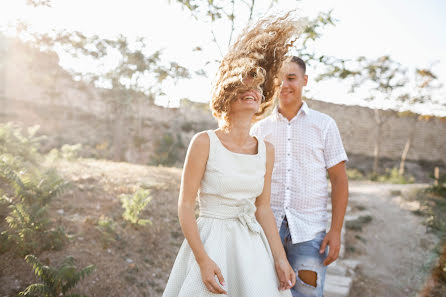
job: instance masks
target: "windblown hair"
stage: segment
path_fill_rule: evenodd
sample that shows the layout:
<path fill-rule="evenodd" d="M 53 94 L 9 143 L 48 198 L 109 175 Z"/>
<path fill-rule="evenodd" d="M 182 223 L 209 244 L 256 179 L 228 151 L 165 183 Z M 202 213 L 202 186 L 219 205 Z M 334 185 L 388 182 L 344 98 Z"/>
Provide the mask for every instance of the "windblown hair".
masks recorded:
<path fill-rule="evenodd" d="M 213 87 L 212 99 L 210 105 L 213 116 L 219 120 L 219 124 L 222 129 L 228 130 L 231 125 L 230 116 L 230 103 L 236 98 L 237 94 L 247 90 L 249 88 L 243 83 L 243 79 L 251 78 L 253 84 L 263 95 L 263 99 L 259 110 L 252 119 L 259 118 L 272 104 L 280 88 L 281 83 L 278 77 L 279 71 L 285 59 L 289 49 L 297 38 L 298 34 L 303 30 L 301 23 L 291 18 L 289 12 L 285 15 L 280 17 L 268 17 L 257 22 L 251 29 L 247 28 L 238 38 L 222 61 L 216 76 L 216 80 Z"/>

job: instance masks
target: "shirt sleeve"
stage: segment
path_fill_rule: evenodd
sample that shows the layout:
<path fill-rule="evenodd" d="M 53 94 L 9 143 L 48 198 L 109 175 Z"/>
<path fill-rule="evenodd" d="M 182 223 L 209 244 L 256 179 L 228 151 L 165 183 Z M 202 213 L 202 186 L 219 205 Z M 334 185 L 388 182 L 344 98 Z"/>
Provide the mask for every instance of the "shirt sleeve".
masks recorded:
<path fill-rule="evenodd" d="M 250 131 L 250 135 L 252 136 L 256 136 L 258 138 L 260 137 L 259 133 L 260 131 L 259 127 L 259 123 L 258 122 L 256 123 L 251 127 Z"/>
<path fill-rule="evenodd" d="M 324 156 L 326 167 L 327 169 L 343 161 L 348 161 L 348 158 L 343 146 L 341 136 L 335 121 L 332 118 L 328 126 L 325 135 L 325 139 Z"/>

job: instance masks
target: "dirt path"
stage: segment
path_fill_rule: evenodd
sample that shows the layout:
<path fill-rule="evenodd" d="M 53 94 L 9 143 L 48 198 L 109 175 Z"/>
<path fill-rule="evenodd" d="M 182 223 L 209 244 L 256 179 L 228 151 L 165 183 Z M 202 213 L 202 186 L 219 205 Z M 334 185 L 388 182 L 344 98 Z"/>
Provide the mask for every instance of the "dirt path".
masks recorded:
<path fill-rule="evenodd" d="M 346 246 L 349 258 L 358 259 L 360 263 L 353 281 L 350 297 L 401 297 L 415 296 L 422 286 L 429 271 L 428 267 L 433 258 L 432 251 L 438 240 L 434 235 L 426 232 L 426 228 L 422 223 L 422 218 L 414 215 L 411 211 L 418 207 L 417 203 L 408 201 L 402 198 L 407 193 L 423 186 L 424 185 L 398 185 L 380 184 L 365 182 L 353 182 L 350 186 L 350 205 L 352 209 L 359 208 L 363 214 L 367 214 L 372 217 L 372 221 L 363 227 L 362 231 L 358 232 L 347 230 Z"/>

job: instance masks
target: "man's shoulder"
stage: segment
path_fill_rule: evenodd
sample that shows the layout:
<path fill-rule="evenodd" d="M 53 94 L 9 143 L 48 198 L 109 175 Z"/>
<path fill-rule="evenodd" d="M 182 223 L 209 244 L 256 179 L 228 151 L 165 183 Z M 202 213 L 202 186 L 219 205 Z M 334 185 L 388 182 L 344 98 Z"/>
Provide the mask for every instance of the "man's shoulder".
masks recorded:
<path fill-rule="evenodd" d="M 250 134 L 253 135 L 263 138 L 268 134 L 270 133 L 271 126 L 273 122 L 272 120 L 272 116 L 270 115 L 260 120 L 253 124 L 252 128 L 251 126 Z"/>
<path fill-rule="evenodd" d="M 335 121 L 331 116 L 327 114 L 313 109 L 309 109 L 309 112 L 308 112 L 310 119 L 314 121 L 326 123 L 327 124 L 331 122 L 335 122 Z"/>
<path fill-rule="evenodd" d="M 267 125 L 271 124 L 273 120 L 273 115 L 271 114 L 260 120 L 255 123 L 254 122 L 253 129 L 254 127 L 258 128 L 262 128 L 266 126 Z"/>

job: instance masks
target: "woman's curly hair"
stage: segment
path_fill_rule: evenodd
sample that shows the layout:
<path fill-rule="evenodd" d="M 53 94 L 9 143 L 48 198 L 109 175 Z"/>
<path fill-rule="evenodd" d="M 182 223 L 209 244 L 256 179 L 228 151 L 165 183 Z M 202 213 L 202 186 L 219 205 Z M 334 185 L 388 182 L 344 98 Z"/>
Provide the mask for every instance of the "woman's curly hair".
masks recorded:
<path fill-rule="evenodd" d="M 230 102 L 236 98 L 237 94 L 247 89 L 243 82 L 243 78 L 252 78 L 252 82 L 263 95 L 263 99 L 259 110 L 255 115 L 254 119 L 259 118 L 273 102 L 280 88 L 280 82 L 278 75 L 280 69 L 288 51 L 303 28 L 300 22 L 290 18 L 290 12 L 285 15 L 280 17 L 268 17 L 257 22 L 251 29 L 247 28 L 238 38 L 222 61 L 216 76 L 216 80 L 213 87 L 212 98 L 210 105 L 213 116 L 219 120 L 220 127 L 226 131 L 231 126 L 230 117 Z"/>

